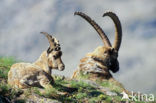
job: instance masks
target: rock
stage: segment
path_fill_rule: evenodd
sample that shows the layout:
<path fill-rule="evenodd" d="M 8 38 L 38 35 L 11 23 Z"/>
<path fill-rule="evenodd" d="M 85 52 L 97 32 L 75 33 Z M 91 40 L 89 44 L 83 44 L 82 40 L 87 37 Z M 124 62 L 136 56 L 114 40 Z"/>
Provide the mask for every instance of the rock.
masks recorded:
<path fill-rule="evenodd" d="M 106 91 L 106 95 L 113 96 L 117 96 L 117 93 L 109 91 Z"/>
<path fill-rule="evenodd" d="M 28 99 L 27 98 L 26 103 L 62 103 L 57 100 L 52 99 L 48 98 L 45 98 L 40 96 L 36 94 L 31 94 L 33 95 L 30 95 Z"/>

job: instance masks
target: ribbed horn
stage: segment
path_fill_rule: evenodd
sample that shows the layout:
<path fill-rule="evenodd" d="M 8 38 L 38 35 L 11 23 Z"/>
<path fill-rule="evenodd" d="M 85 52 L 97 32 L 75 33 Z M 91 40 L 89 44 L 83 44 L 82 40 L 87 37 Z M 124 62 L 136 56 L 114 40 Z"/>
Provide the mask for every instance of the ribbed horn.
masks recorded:
<path fill-rule="evenodd" d="M 103 14 L 103 18 L 105 16 L 109 16 L 113 21 L 115 25 L 115 40 L 113 45 L 114 49 L 116 49 L 118 52 L 121 44 L 122 38 L 122 29 L 120 21 L 116 14 L 112 12 L 107 12 Z"/>
<path fill-rule="evenodd" d="M 46 32 L 39 32 L 43 34 L 44 34 L 47 38 L 49 42 L 50 46 L 51 49 L 55 47 L 54 42 L 54 40 L 51 35 L 50 35 Z"/>
<path fill-rule="evenodd" d="M 105 46 L 111 47 L 111 44 L 108 38 L 105 34 L 104 32 L 98 24 L 88 16 L 85 14 L 81 12 L 75 12 L 74 15 L 78 15 L 84 19 L 90 24 L 91 24 L 98 33 L 102 39 L 103 42 Z"/>

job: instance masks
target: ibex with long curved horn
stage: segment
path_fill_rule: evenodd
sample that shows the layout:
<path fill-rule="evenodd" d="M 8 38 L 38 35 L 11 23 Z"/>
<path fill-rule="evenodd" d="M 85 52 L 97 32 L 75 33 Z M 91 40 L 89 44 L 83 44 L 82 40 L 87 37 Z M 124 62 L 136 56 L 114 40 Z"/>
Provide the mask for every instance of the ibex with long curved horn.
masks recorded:
<path fill-rule="evenodd" d="M 89 23 L 92 25 L 92 26 L 97 32 L 100 36 L 104 44 L 104 46 L 100 46 L 96 48 L 93 52 L 89 53 L 83 58 L 80 61 L 80 63 L 77 70 L 74 73 L 72 77 L 73 78 L 78 78 L 76 77 L 80 75 L 80 73 L 87 74 L 87 73 L 93 75 L 90 78 L 98 77 L 108 79 L 112 77 L 112 76 L 109 71 L 110 70 L 115 73 L 116 72 L 119 70 L 118 56 L 118 52 L 121 44 L 122 36 L 122 31 L 121 24 L 118 18 L 115 13 L 111 12 L 108 12 L 104 13 L 103 17 L 105 16 L 109 16 L 113 21 L 115 25 L 116 32 L 115 33 L 115 40 L 113 45 L 111 47 L 111 44 L 109 40 L 104 32 L 97 23 L 88 16 L 85 14 L 81 12 L 75 12 L 74 15 L 78 15 L 84 19 Z"/>
<path fill-rule="evenodd" d="M 64 64 L 61 59 L 62 53 L 59 42 L 55 37 L 53 37 L 47 33 L 45 32 L 40 32 L 43 34 L 47 37 L 50 44 L 48 50 L 43 52 L 37 61 L 31 64 L 32 63 L 17 63 L 12 65 L 10 71 L 8 73 L 8 82 L 11 86 L 19 88 L 26 88 L 34 86 L 45 87 L 43 88 L 50 87 L 54 82 L 54 81 L 51 75 L 51 69 L 57 69 L 61 71 L 64 70 L 65 67 Z"/>

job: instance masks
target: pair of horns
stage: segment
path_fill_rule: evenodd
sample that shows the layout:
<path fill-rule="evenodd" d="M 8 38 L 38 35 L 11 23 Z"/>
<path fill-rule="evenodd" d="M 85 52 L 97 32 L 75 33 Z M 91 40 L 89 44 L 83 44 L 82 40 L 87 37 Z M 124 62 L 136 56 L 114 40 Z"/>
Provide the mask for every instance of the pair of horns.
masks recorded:
<path fill-rule="evenodd" d="M 104 44 L 104 46 L 111 47 L 112 47 L 118 51 L 120 47 L 122 38 L 122 31 L 121 24 L 119 19 L 116 15 L 115 13 L 111 12 L 107 12 L 103 14 L 103 17 L 108 16 L 112 19 L 115 25 L 115 40 L 113 46 L 111 46 L 111 44 L 108 38 L 104 32 L 98 24 L 87 15 L 81 12 L 75 12 L 74 15 L 78 15 L 84 19 L 90 24 L 93 26 L 93 27 L 98 33 L 102 39 L 102 40 Z"/>
<path fill-rule="evenodd" d="M 58 39 L 57 41 L 56 38 L 52 37 L 51 35 L 46 32 L 39 32 L 43 34 L 47 37 L 47 38 L 49 42 L 51 50 L 52 49 L 53 49 L 58 46 L 60 46 L 59 43 Z"/>

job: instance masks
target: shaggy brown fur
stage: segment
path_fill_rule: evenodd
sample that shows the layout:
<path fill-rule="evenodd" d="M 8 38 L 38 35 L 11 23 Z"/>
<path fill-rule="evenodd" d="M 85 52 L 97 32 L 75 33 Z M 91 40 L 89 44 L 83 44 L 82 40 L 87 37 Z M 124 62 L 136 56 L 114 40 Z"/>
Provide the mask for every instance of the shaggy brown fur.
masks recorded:
<path fill-rule="evenodd" d="M 47 33 L 45 32 L 41 32 L 48 38 L 50 45 L 50 46 L 47 51 L 44 51 L 41 55 L 37 61 L 31 64 L 32 63 L 17 63 L 12 65 L 9 72 L 8 73 L 8 82 L 11 86 L 19 88 L 26 88 L 34 86 L 47 88 L 51 87 L 51 86 L 54 82 L 54 81 L 51 75 L 51 69 L 59 69 L 60 71 L 64 70 L 65 67 L 61 59 L 62 53 L 60 49 L 60 45 L 57 39 L 53 37 Z"/>

